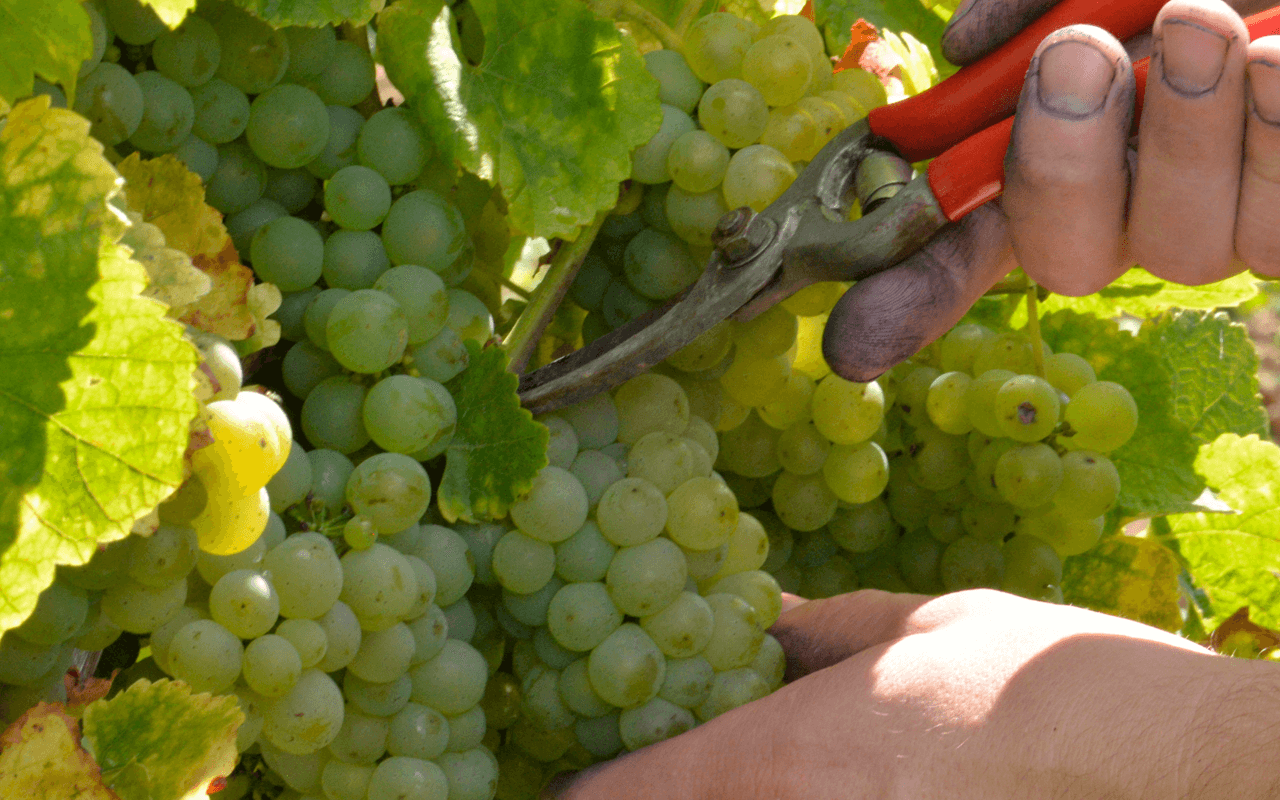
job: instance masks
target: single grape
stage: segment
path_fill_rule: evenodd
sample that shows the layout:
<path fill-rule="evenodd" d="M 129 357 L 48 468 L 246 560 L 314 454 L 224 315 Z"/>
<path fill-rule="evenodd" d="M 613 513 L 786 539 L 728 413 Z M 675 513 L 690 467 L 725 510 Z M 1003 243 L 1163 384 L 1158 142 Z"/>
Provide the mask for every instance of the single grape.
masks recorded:
<path fill-rule="evenodd" d="M 290 58 L 288 41 L 283 31 L 277 30 L 258 18 L 234 8 L 227 8 L 213 24 L 223 49 L 217 72 L 218 77 L 248 95 L 260 94 L 280 82 L 284 75 Z"/>
<path fill-rule="evenodd" d="M 1124 386 L 1110 381 L 1099 381 L 1080 387 L 1072 396 L 1063 413 L 1064 420 L 1071 430 L 1072 436 L 1064 436 L 1073 449 L 1084 449 L 1108 453 L 1122 446 L 1133 436 L 1138 424 L 1138 409 L 1133 397 Z"/>
<path fill-rule="evenodd" d="M 221 56 L 221 44 L 212 25 L 201 17 L 193 15 L 187 17 L 178 28 L 161 32 L 152 46 L 152 58 L 159 72 L 185 87 L 199 86 L 212 78 L 218 67 Z"/>
<path fill-rule="evenodd" d="M 1006 381 L 996 393 L 994 412 L 999 426 L 1004 435 L 1021 442 L 1039 441 L 1049 435 L 1057 425 L 1061 409 L 1057 389 L 1046 380 L 1034 375 L 1018 375 Z"/>
<path fill-rule="evenodd" d="M 1063 481 L 1052 501 L 1056 511 L 1067 517 L 1090 518 L 1101 516 L 1113 507 L 1119 494 L 1121 484 L 1119 475 L 1111 460 L 1096 452 L 1083 450 L 1069 452 L 1062 456 Z"/>
<path fill-rule="evenodd" d="M 686 112 L 672 106 L 662 105 L 662 121 L 659 129 L 650 140 L 632 152 L 632 180 L 646 184 L 662 184 L 672 179 L 668 166 L 668 158 L 675 141 L 686 134 L 695 131 L 697 125 Z"/>
<path fill-rule="evenodd" d="M 427 140 L 418 122 L 407 109 L 400 107 L 383 108 L 368 119 L 360 133 L 357 148 L 359 162 L 379 172 L 391 186 L 397 186 L 410 182 L 423 171 L 430 149 Z"/>
<path fill-rule="evenodd" d="M 769 112 L 767 103 L 759 91 L 748 83 L 737 78 L 728 78 L 715 83 L 706 90 L 699 102 L 698 111 L 699 120 L 704 129 L 730 149 L 744 148 L 759 140 L 767 125 Z"/>
<path fill-rule="evenodd" d="M 744 79 L 758 89 L 770 106 L 787 106 L 801 99 L 805 94 L 813 77 L 813 56 L 805 47 L 789 35 L 771 34 L 758 38 L 744 56 L 741 68 Z"/>
<path fill-rule="evenodd" d="M 190 93 L 182 86 L 152 69 L 136 75 L 135 80 L 143 95 L 143 113 L 140 121 L 128 141 L 140 150 L 156 153 L 166 153 L 176 148 L 191 133 L 195 115 L 193 102 Z"/>
<path fill-rule="evenodd" d="M 346 492 L 348 502 L 357 513 L 369 516 L 380 533 L 387 534 L 402 530 L 417 521 L 426 510 L 431 498 L 432 489 L 429 477 L 421 464 L 408 456 L 398 453 L 381 453 L 362 461 L 349 478 Z"/>
<path fill-rule="evenodd" d="M 1005 500 L 1016 507 L 1033 510 L 1050 502 L 1061 485 L 1064 471 L 1061 458 L 1050 446 L 1041 443 L 1016 445 L 999 457 L 993 475 L 996 488 Z"/>
<path fill-rule="evenodd" d="M 408 338 L 407 319 L 402 308 L 393 296 L 377 290 L 362 289 L 341 297 L 334 305 L 325 324 L 325 337 L 330 351 L 343 366 L 356 372 L 372 374 L 389 368 L 403 356 Z"/>
<path fill-rule="evenodd" d="M 262 225 L 253 236 L 250 248 L 250 256 L 255 271 L 261 280 L 276 284 L 283 291 L 300 291 L 312 285 L 320 278 L 325 254 L 325 241 L 311 224 L 297 217 L 281 216 Z"/>
<path fill-rule="evenodd" d="M 385 179 L 375 170 L 359 165 L 350 165 L 339 170 L 325 183 L 324 192 L 325 209 L 337 224 L 349 230 L 369 230 L 385 220 L 392 205 L 391 190 Z"/>
<path fill-rule="evenodd" d="M 664 104 L 676 107 L 688 114 L 693 112 L 705 86 L 689 66 L 684 57 L 679 52 L 672 50 L 655 50 L 644 54 L 646 68 L 659 82 L 659 99 Z"/>

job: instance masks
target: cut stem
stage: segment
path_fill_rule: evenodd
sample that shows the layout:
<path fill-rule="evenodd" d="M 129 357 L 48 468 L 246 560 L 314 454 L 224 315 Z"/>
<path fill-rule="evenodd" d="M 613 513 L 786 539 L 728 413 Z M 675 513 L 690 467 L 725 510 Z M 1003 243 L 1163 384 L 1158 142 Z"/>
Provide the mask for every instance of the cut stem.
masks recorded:
<path fill-rule="evenodd" d="M 1025 283 L 1026 303 L 1028 318 L 1028 335 L 1031 340 L 1032 358 L 1035 374 L 1041 378 L 1046 378 L 1045 361 L 1038 310 L 1037 285 L 1028 278 Z"/>
<path fill-rule="evenodd" d="M 536 350 L 538 342 L 566 294 L 609 212 L 601 211 L 592 223 L 581 230 L 577 239 L 572 242 L 563 242 L 555 253 L 546 274 L 529 297 L 529 303 L 505 338 L 502 346 L 510 358 L 510 371 L 521 375 Z"/>

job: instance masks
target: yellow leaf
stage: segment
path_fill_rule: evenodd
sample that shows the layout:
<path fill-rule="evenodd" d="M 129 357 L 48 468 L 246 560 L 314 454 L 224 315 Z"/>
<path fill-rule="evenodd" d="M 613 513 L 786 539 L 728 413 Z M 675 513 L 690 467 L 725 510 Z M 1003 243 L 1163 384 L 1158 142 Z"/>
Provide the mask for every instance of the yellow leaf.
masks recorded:
<path fill-rule="evenodd" d="M 100 768 L 91 755 L 81 748 L 78 722 L 57 705 L 40 703 L 17 720 L 0 737 L 0 797 L 33 800 L 72 798 L 79 800 L 118 800 L 118 796 L 102 783 Z"/>

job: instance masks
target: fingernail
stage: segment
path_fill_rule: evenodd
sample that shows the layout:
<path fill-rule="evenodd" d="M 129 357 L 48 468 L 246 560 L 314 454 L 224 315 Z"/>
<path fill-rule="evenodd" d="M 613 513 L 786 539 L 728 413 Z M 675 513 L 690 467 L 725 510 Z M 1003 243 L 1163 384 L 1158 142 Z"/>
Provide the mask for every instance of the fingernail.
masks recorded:
<path fill-rule="evenodd" d="M 1280 64 L 1262 59 L 1256 59 L 1248 63 L 1247 72 L 1250 91 L 1255 113 L 1264 121 L 1273 125 L 1280 125 Z"/>
<path fill-rule="evenodd" d="M 1049 46 L 1039 55 L 1038 90 L 1040 105 L 1056 116 L 1069 119 L 1083 119 L 1094 115 L 1104 106 L 1116 73 L 1114 63 L 1091 43 L 1077 40 L 1065 40 Z"/>
<path fill-rule="evenodd" d="M 551 778 L 539 794 L 539 800 L 554 800 L 571 784 L 579 771 L 567 771 L 558 773 Z"/>
<path fill-rule="evenodd" d="M 1165 19 L 1161 27 L 1158 45 L 1162 63 L 1162 73 L 1165 83 L 1182 95 L 1192 97 L 1209 92 L 1216 86 L 1223 72 L 1229 43 L 1226 37 L 1196 22 L 1184 19 Z"/>

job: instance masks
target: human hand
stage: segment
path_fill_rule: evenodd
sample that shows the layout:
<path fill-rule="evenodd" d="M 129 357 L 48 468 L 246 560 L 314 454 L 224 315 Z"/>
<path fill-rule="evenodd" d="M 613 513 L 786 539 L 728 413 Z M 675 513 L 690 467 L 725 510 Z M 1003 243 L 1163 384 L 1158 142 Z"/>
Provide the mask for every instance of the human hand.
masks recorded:
<path fill-rule="evenodd" d="M 1001 800 L 1005 798 L 1273 798 L 1279 786 L 1271 748 L 1280 676 L 1274 665 L 1220 658 L 1176 636 L 1133 622 L 1071 607 L 1045 604 L 983 589 L 934 598 L 866 590 L 792 607 L 770 630 L 787 651 L 789 685 L 679 736 L 552 782 L 544 796 L 565 800 L 682 798 L 896 800 Z"/>
<path fill-rule="evenodd" d="M 1016 265 L 1052 292 L 1078 296 L 1102 289 L 1136 262 L 1166 280 L 1195 285 L 1219 280 L 1247 268 L 1266 276 L 1280 276 L 1280 37 L 1264 37 L 1251 43 L 1238 12 L 1220 0 L 1174 0 L 1163 7 L 1149 40 L 1154 50 L 1142 123 L 1133 148 L 1129 140 L 1134 82 L 1129 55 L 1117 40 L 1095 27 L 1075 26 L 1056 31 L 1041 43 L 1028 73 L 1005 163 L 1006 194 L 940 233 L 929 245 L 901 265 L 859 283 L 833 309 L 824 339 L 824 354 L 837 373 L 854 380 L 870 380 L 946 332 L 985 291 Z M 944 37 L 944 53 L 958 63 L 972 62 L 999 45 L 1054 3 L 1050 0 L 972 0 L 962 5 Z M 1239 10 L 1250 14 L 1275 3 L 1241 0 Z"/>

